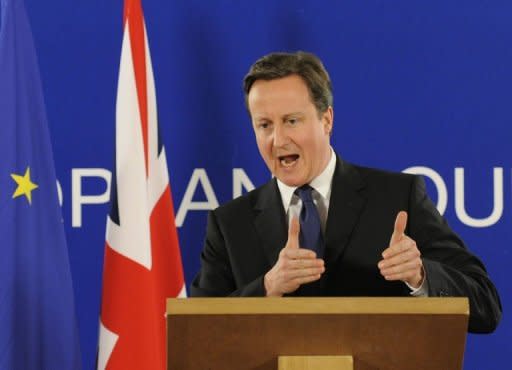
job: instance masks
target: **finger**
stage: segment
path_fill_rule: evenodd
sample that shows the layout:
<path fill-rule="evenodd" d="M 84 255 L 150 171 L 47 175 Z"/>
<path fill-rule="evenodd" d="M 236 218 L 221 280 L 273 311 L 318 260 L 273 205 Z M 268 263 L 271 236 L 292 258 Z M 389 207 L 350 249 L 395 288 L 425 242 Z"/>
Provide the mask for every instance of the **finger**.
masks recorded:
<path fill-rule="evenodd" d="M 391 254 L 394 251 L 390 251 L 389 255 L 378 263 L 378 268 L 385 268 L 403 263 L 416 258 L 420 256 L 421 254 L 417 248 L 415 247 L 415 243 L 411 241 L 406 241 L 406 243 L 403 241 L 398 244 L 401 245 L 408 245 L 398 252 L 399 253 Z"/>
<path fill-rule="evenodd" d="M 322 259 L 318 259 L 314 258 L 316 259 L 296 259 L 288 260 L 286 264 L 286 267 L 290 269 L 300 269 L 319 268 L 323 268 L 324 266 L 324 262 Z"/>
<path fill-rule="evenodd" d="M 321 278 L 321 274 L 317 274 L 315 275 L 311 275 L 297 278 L 293 280 L 293 284 L 296 284 L 301 285 L 313 282 L 318 280 Z"/>
<path fill-rule="evenodd" d="M 391 246 L 400 241 L 403 236 L 404 236 L 405 230 L 407 223 L 407 212 L 403 211 L 400 211 L 397 215 L 395 222 L 394 229 L 393 233 L 390 240 L 390 246 Z"/>
<path fill-rule="evenodd" d="M 400 274 L 412 270 L 418 273 L 421 269 L 422 263 L 420 258 L 415 258 L 415 259 L 393 266 L 386 268 L 381 269 L 380 271 L 382 275 L 386 277 L 392 275 Z"/>
<path fill-rule="evenodd" d="M 316 259 L 316 253 L 313 251 L 308 249 L 302 248 L 297 248 L 292 247 L 288 248 L 284 248 L 282 251 L 282 256 L 291 260 L 304 259 Z"/>
<path fill-rule="evenodd" d="M 404 271 L 400 273 L 387 275 L 383 277 L 388 281 L 409 281 L 418 275 L 420 272 L 415 269 L 411 269 L 411 270 Z"/>
<path fill-rule="evenodd" d="M 289 270 L 283 273 L 283 280 L 288 281 L 294 281 L 294 280 L 306 277 L 320 275 L 325 271 L 325 269 L 322 265 L 321 267 L 314 267 L 310 268 L 298 269 Z"/>
<path fill-rule="evenodd" d="M 288 241 L 286 247 L 289 248 L 293 248 L 298 249 L 299 247 L 299 241 L 300 225 L 298 219 L 294 216 L 293 216 L 290 222 L 288 233 Z"/>
<path fill-rule="evenodd" d="M 386 249 L 382 252 L 382 256 L 385 260 L 386 259 L 390 258 L 407 250 L 412 249 L 417 249 L 416 244 L 414 240 L 406 236 L 404 236 L 400 241 L 392 245 Z"/>

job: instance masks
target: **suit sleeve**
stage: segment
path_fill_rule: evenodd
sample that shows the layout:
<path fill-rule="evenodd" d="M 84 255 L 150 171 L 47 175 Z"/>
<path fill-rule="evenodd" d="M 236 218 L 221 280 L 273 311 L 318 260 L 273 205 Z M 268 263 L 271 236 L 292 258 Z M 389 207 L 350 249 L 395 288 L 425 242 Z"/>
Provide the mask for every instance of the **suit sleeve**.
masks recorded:
<path fill-rule="evenodd" d="M 220 297 L 231 296 L 236 297 L 265 296 L 265 291 L 263 281 L 263 275 L 242 287 L 237 287 L 233 274 L 229 256 L 226 247 L 224 238 L 220 228 L 214 211 L 211 211 L 208 216 L 206 237 L 201 257 L 201 267 L 199 272 L 193 281 L 190 288 L 191 296 L 204 297 Z"/>
<path fill-rule="evenodd" d="M 409 208 L 409 234 L 416 242 L 421 253 L 427 279 L 429 296 L 434 297 L 450 296 L 455 297 L 468 297 L 470 306 L 469 331 L 477 333 L 486 333 L 494 331 L 500 321 L 502 309 L 500 301 L 496 288 L 489 278 L 483 264 L 477 257 L 470 253 L 462 241 L 450 228 L 426 194 L 425 183 L 421 177 L 415 177 L 412 186 Z"/>

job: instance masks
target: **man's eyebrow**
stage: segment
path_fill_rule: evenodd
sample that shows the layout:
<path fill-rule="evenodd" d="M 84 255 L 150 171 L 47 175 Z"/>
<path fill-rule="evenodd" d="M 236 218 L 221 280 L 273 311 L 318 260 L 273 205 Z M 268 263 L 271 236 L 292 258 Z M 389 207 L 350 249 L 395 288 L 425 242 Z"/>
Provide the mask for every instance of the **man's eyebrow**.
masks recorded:
<path fill-rule="evenodd" d="M 303 114 L 302 112 L 298 111 L 296 112 L 288 113 L 284 115 L 283 114 L 283 119 L 289 118 L 295 116 L 302 116 Z"/>
<path fill-rule="evenodd" d="M 255 116 L 253 120 L 256 121 L 269 121 L 270 119 L 265 115 L 257 115 L 259 116 Z"/>

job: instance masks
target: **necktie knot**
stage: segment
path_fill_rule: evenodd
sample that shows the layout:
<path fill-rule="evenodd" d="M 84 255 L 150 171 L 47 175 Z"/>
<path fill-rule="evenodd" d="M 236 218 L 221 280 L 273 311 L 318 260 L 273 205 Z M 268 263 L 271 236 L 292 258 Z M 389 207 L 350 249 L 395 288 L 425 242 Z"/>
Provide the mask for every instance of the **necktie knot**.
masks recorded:
<path fill-rule="evenodd" d="M 313 202 L 312 196 L 312 192 L 313 188 L 307 184 L 296 189 L 295 192 L 299 198 L 300 198 L 303 203 L 308 202 Z"/>

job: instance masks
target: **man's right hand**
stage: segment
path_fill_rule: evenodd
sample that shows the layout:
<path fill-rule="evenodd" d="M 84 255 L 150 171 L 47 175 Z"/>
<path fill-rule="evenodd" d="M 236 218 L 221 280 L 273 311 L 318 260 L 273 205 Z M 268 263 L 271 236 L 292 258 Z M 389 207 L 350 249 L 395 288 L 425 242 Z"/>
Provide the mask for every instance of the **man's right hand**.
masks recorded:
<path fill-rule="evenodd" d="M 267 296 L 281 296 L 284 294 L 294 292 L 303 284 L 309 283 L 320 279 L 321 274 L 325 271 L 324 260 L 316 258 L 316 253 L 310 250 L 299 247 L 299 238 L 300 226 L 297 218 L 293 217 L 289 226 L 287 243 L 281 251 L 277 263 L 264 275 L 264 284 Z"/>

